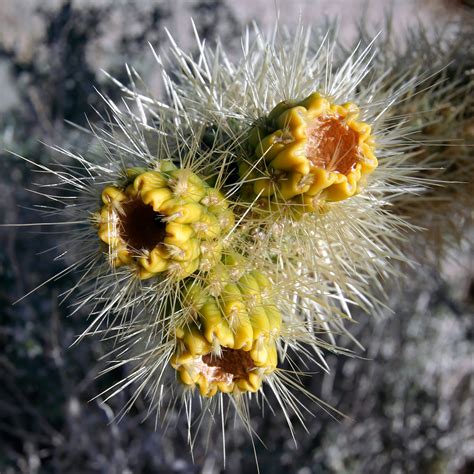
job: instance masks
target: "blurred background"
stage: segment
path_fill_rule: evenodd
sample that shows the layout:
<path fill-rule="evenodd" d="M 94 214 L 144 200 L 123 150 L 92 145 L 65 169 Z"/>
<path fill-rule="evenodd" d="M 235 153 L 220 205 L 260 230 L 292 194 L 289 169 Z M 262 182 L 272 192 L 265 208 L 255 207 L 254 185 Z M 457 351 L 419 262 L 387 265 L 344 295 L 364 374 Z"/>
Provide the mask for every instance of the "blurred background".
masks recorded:
<path fill-rule="evenodd" d="M 236 2 L 228 0 L 0 0 L 0 223 L 23 223 L 39 221 L 32 207 L 45 202 L 27 188 L 51 179 L 35 172 L 29 164 L 8 153 L 7 149 L 40 163 L 49 163 L 52 153 L 43 143 L 87 150 L 84 136 L 66 122 L 85 126 L 99 117 L 91 109 L 105 110 L 95 88 L 118 100 L 119 92 L 103 74 L 102 69 L 126 83 L 125 62 L 134 65 L 157 94 L 161 85 L 148 41 L 157 48 L 167 48 L 166 26 L 185 49 L 195 50 L 190 19 L 194 18 L 199 34 L 211 42 L 218 34 L 226 45 L 238 52 L 240 31 L 254 20 L 269 29 L 279 14 L 281 22 L 292 28 L 301 18 L 304 24 L 320 24 L 326 15 L 340 17 L 341 40 L 350 43 L 356 37 L 358 20 L 368 21 L 375 31 L 383 27 L 388 10 L 393 16 L 394 33 L 402 39 L 407 28 L 421 21 L 431 28 L 447 28 L 458 21 L 472 25 L 473 1 L 409 0 L 388 1 L 330 0 L 240 0 Z M 474 279 L 473 256 L 460 248 L 456 258 L 437 268 L 421 268 L 417 277 L 401 284 L 390 297 L 393 313 L 377 320 L 361 314 L 352 330 L 366 350 L 351 346 L 359 358 L 328 356 L 332 374 L 316 374 L 306 382 L 309 389 L 349 417 L 338 423 L 318 408 L 308 422 L 308 432 L 296 425 L 296 447 L 279 412 L 255 418 L 255 429 L 266 445 L 256 444 L 261 472 L 310 474 L 315 473 L 447 473 L 466 474 L 474 472 L 473 345 Z M 77 346 L 69 347 L 87 325 L 83 314 L 68 319 L 68 304 L 59 304 L 60 294 L 71 286 L 72 276 L 52 280 L 15 305 L 11 304 L 64 268 L 65 263 L 55 260 L 54 246 L 64 237 L 44 228 L 0 227 L 0 473 L 217 473 L 222 471 L 221 447 L 196 446 L 193 462 L 186 445 L 186 430 L 183 424 L 163 430 L 153 419 L 143 419 L 147 407 L 142 399 L 120 422 L 114 418 L 130 395 L 129 388 L 107 403 L 91 399 L 125 374 L 119 370 L 97 379 L 105 349 L 98 340 L 90 339 Z M 255 472 L 252 445 L 246 433 L 237 430 L 227 441 L 227 473 Z"/>

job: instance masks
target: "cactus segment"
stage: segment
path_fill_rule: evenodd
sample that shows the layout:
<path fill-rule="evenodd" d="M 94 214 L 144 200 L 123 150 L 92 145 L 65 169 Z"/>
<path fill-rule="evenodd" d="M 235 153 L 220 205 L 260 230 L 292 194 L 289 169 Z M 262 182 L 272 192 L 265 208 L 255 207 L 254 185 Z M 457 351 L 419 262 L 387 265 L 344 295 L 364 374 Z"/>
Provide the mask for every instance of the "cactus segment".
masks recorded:
<path fill-rule="evenodd" d="M 103 205 L 98 214 L 98 235 L 101 241 L 107 244 L 107 253 L 112 266 L 117 267 L 124 265 L 133 266 L 139 279 L 147 279 L 161 274 L 177 279 L 185 278 L 198 270 L 209 271 L 213 265 L 220 261 L 222 248 L 221 240 L 234 224 L 234 217 L 225 199 L 218 190 L 210 187 L 194 173 L 187 169 L 179 169 L 173 166 L 169 166 L 159 171 L 132 168 L 126 171 L 130 180 L 125 187 L 109 186 L 103 189 L 101 197 Z"/>

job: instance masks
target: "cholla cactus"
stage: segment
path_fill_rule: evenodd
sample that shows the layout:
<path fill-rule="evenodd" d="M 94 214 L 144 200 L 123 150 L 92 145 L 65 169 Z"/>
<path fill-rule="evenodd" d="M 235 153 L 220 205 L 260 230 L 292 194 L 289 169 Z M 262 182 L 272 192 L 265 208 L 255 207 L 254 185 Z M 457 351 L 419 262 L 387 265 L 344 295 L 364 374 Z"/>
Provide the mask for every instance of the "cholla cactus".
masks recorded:
<path fill-rule="evenodd" d="M 335 344 L 337 334 L 348 334 L 342 321 L 351 317 L 351 304 L 373 311 L 380 305 L 373 285 L 380 285 L 380 275 L 397 274 L 386 263 L 391 259 L 405 259 L 397 247 L 401 228 L 409 226 L 386 211 L 386 199 L 403 189 L 409 192 L 412 170 L 404 166 L 415 146 L 402 138 L 411 130 L 385 122 L 386 109 L 419 80 L 418 76 L 385 96 L 378 96 L 379 83 L 355 93 L 369 71 L 371 48 L 355 52 L 334 71 L 328 64 L 336 47 L 320 36 L 323 45 L 313 58 L 303 30 L 292 44 L 275 37 L 252 50 L 246 49 L 241 64 L 234 67 L 216 52 L 204 50 L 196 63 L 175 47 L 174 52 L 184 70 L 175 85 L 164 72 L 174 109 L 135 89 L 123 89 L 141 114 L 123 113 L 119 119 L 147 132 L 154 127 L 152 118 L 162 116 L 180 128 L 180 139 L 194 143 L 192 150 L 207 150 L 186 161 L 202 182 L 204 177 L 221 191 L 235 215 L 235 223 L 221 241 L 223 258 L 203 268 L 179 274 L 179 282 L 162 287 L 161 302 L 156 295 L 156 283 L 135 293 L 146 309 L 132 302 L 127 305 L 133 315 L 127 324 L 112 324 L 110 331 L 118 333 L 118 348 L 113 351 L 114 366 L 134 362 L 135 367 L 122 385 L 137 381 L 137 393 L 149 394 L 152 407 L 166 406 L 166 391 L 180 380 L 183 399 L 190 414 L 194 388 L 205 398 L 205 410 L 219 411 L 224 420 L 223 396 L 227 395 L 248 428 L 248 404 L 254 391 L 263 396 L 265 387 L 272 389 L 287 417 L 292 410 L 303 421 L 301 409 L 290 388 L 316 399 L 303 389 L 297 377 L 305 360 L 312 360 L 327 370 L 323 351 L 345 352 Z M 112 189 L 141 201 L 146 205 L 146 191 L 128 181 Z M 169 184 L 162 183 L 162 171 L 157 167 L 159 195 L 169 196 Z M 126 255 L 126 265 L 135 264 L 144 257 Z M 207 126 L 199 137 L 193 130 L 201 122 Z M 169 214 L 157 204 L 154 210 L 166 219 Z M 289 361 L 292 372 L 281 371 L 279 367 Z M 105 210 L 108 216 L 111 205 L 106 191 Z M 102 226 L 109 244 L 110 227 Z M 156 277 L 140 270 L 137 276 Z M 263 71 L 271 71 L 265 80 Z M 173 152 L 165 157 L 173 161 Z"/>
<path fill-rule="evenodd" d="M 267 40 L 257 29 L 254 47 L 246 36 L 241 60 L 233 64 L 218 45 L 213 51 L 200 44 L 200 55 L 195 61 L 174 44 L 171 53 L 180 68 L 174 80 L 163 70 L 170 101 L 166 104 L 136 89 L 122 86 L 127 100 L 135 105 L 123 111 L 109 101 L 114 123 L 110 130 L 94 130 L 106 156 L 89 160 L 69 154 L 87 173 L 78 172 L 74 166 L 53 171 L 63 184 L 72 188 L 77 204 L 61 209 L 85 227 L 78 242 L 82 255 L 69 270 L 82 266 L 78 309 L 91 302 L 94 319 L 84 335 L 100 331 L 116 341 L 110 356 L 112 367 L 132 364 L 131 374 L 109 390 L 110 397 L 133 380 L 138 387 L 127 407 L 143 392 L 150 398 L 150 406 L 159 410 L 168 402 L 166 393 L 181 394 L 192 426 L 192 401 L 197 391 L 203 415 L 218 410 L 224 427 L 228 406 L 234 406 L 250 433 L 248 402 L 253 398 L 266 402 L 265 387 L 271 388 L 290 425 L 289 411 L 304 423 L 304 407 L 289 389 L 294 389 L 319 403 L 297 380 L 302 367 L 309 359 L 328 371 L 324 351 L 347 352 L 336 344 L 336 336 L 351 336 L 344 326 L 354 305 L 373 314 L 382 306 L 383 281 L 401 276 L 393 261 L 410 261 L 400 244 L 413 226 L 391 210 L 394 203 L 411 201 L 410 193 L 424 192 L 432 181 L 419 171 L 428 163 L 415 161 L 420 147 L 411 137 L 427 125 L 422 121 L 404 121 L 391 111 L 424 80 L 417 70 L 400 76 L 381 73 L 370 78 L 376 52 L 372 44 L 343 58 L 329 34 L 311 35 L 301 27 L 291 41 L 287 34 L 275 34 Z M 286 362 L 291 370 L 281 369 Z"/>

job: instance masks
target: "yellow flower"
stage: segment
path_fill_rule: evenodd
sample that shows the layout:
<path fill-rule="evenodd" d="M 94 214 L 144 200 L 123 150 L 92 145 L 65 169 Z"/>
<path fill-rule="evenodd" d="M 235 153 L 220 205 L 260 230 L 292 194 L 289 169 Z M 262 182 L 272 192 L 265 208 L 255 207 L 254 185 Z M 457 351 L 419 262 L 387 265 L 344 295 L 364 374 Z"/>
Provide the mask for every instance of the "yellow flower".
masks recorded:
<path fill-rule="evenodd" d="M 219 239 L 235 224 L 233 214 L 222 194 L 209 186 L 195 174 L 188 169 L 179 169 L 170 163 L 164 163 L 159 171 L 138 169 L 129 169 L 128 174 L 131 180 L 125 187 L 107 186 L 102 192 L 103 206 L 100 211 L 98 231 L 99 238 L 108 245 L 108 253 L 113 266 L 129 265 L 134 266 L 140 279 L 146 279 L 164 273 L 178 279 L 186 277 L 198 270 L 207 271 L 221 259 L 221 244 Z"/>
<path fill-rule="evenodd" d="M 183 297 L 195 319 L 176 330 L 177 346 L 171 364 L 177 371 L 182 382 L 192 387 L 197 386 L 202 396 L 213 397 L 217 392 L 230 393 L 235 391 L 246 392 L 254 392 L 260 389 L 264 377 L 275 371 L 278 361 L 276 341 L 280 333 L 282 316 L 270 297 L 271 283 L 261 272 L 256 271 L 246 272 L 234 282 L 227 264 L 220 264 L 214 270 L 208 284 L 213 280 L 218 279 L 222 282 L 222 289 L 217 297 L 209 294 L 209 286 L 201 285 L 195 281 L 189 284 Z"/>
<path fill-rule="evenodd" d="M 358 107 L 351 102 L 341 105 L 333 104 L 318 93 L 314 93 L 300 102 L 284 101 L 276 105 L 263 123 L 259 123 L 252 128 L 249 139 L 250 155 L 249 160 L 241 160 L 239 167 L 241 178 L 249 182 L 245 190 L 253 195 L 269 198 L 274 202 L 281 203 L 288 202 L 302 204 L 309 210 L 315 210 L 318 202 L 343 200 L 360 192 L 368 175 L 374 171 L 378 164 L 374 152 L 374 142 L 369 124 L 357 120 L 359 113 Z"/>

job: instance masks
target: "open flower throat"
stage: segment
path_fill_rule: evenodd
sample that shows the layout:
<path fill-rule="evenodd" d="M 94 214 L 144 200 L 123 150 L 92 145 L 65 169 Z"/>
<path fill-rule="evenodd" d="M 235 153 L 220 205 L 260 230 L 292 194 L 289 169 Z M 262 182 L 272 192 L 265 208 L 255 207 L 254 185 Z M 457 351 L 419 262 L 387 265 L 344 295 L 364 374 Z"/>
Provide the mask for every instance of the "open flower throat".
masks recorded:
<path fill-rule="evenodd" d="M 146 251 L 151 251 L 156 247 L 163 243 L 166 236 L 166 222 L 163 221 L 164 215 L 155 212 L 152 206 L 144 204 L 140 199 L 133 199 L 122 204 L 121 212 L 119 212 L 119 234 L 127 246 L 128 250 L 138 252 L 142 249 Z"/>
<path fill-rule="evenodd" d="M 374 152 L 374 144 L 370 125 L 357 120 L 359 113 L 358 107 L 351 103 L 340 105 L 333 104 L 316 92 L 299 103 L 288 101 L 281 102 L 271 111 L 263 125 L 258 124 L 251 131 L 249 139 L 250 160 L 240 162 L 240 176 L 247 181 L 253 195 L 259 195 L 280 203 L 289 202 L 304 204 L 310 210 L 314 209 L 319 201 L 338 201 L 353 196 L 361 190 L 368 175 L 374 171 L 378 164 Z"/>
<path fill-rule="evenodd" d="M 346 175 L 353 171 L 362 158 L 362 154 L 358 142 L 359 138 L 359 134 L 338 118 L 327 116 L 315 118 L 307 129 L 307 141 L 305 149 L 306 156 L 313 166 L 324 169 L 328 171 L 337 172 Z"/>
<path fill-rule="evenodd" d="M 259 390 L 265 376 L 273 372 L 276 368 L 278 360 L 276 342 L 280 334 L 282 317 L 271 297 L 271 283 L 261 272 L 253 271 L 245 274 L 236 279 L 227 272 L 226 265 L 220 263 L 215 272 L 222 284 L 220 289 L 216 289 L 212 284 L 190 284 L 184 298 L 194 319 L 176 330 L 177 347 L 171 363 L 178 373 L 182 382 L 190 387 L 197 387 L 203 396 L 212 397 L 218 392 L 229 393 L 236 391 L 244 392 L 254 392 Z"/>
<path fill-rule="evenodd" d="M 237 350 L 224 348 L 219 356 L 212 354 L 207 354 L 201 357 L 202 363 L 200 370 L 211 384 L 216 383 L 223 382 L 227 384 L 231 384 L 237 380 L 244 380 L 248 378 L 248 374 L 256 367 L 254 362 L 248 352 L 241 350 Z"/>
<path fill-rule="evenodd" d="M 163 273 L 173 278 L 183 278 L 198 270 L 207 271 L 221 259 L 221 238 L 232 226 L 234 222 L 233 214 L 221 193 L 208 185 L 188 169 L 178 169 L 168 162 L 167 168 L 160 171 L 128 169 L 130 182 L 123 187 L 109 186 L 102 191 L 103 206 L 98 214 L 98 234 L 100 239 L 108 245 L 108 256 L 113 266 L 129 265 L 136 269 L 139 279 L 146 279 Z"/>

